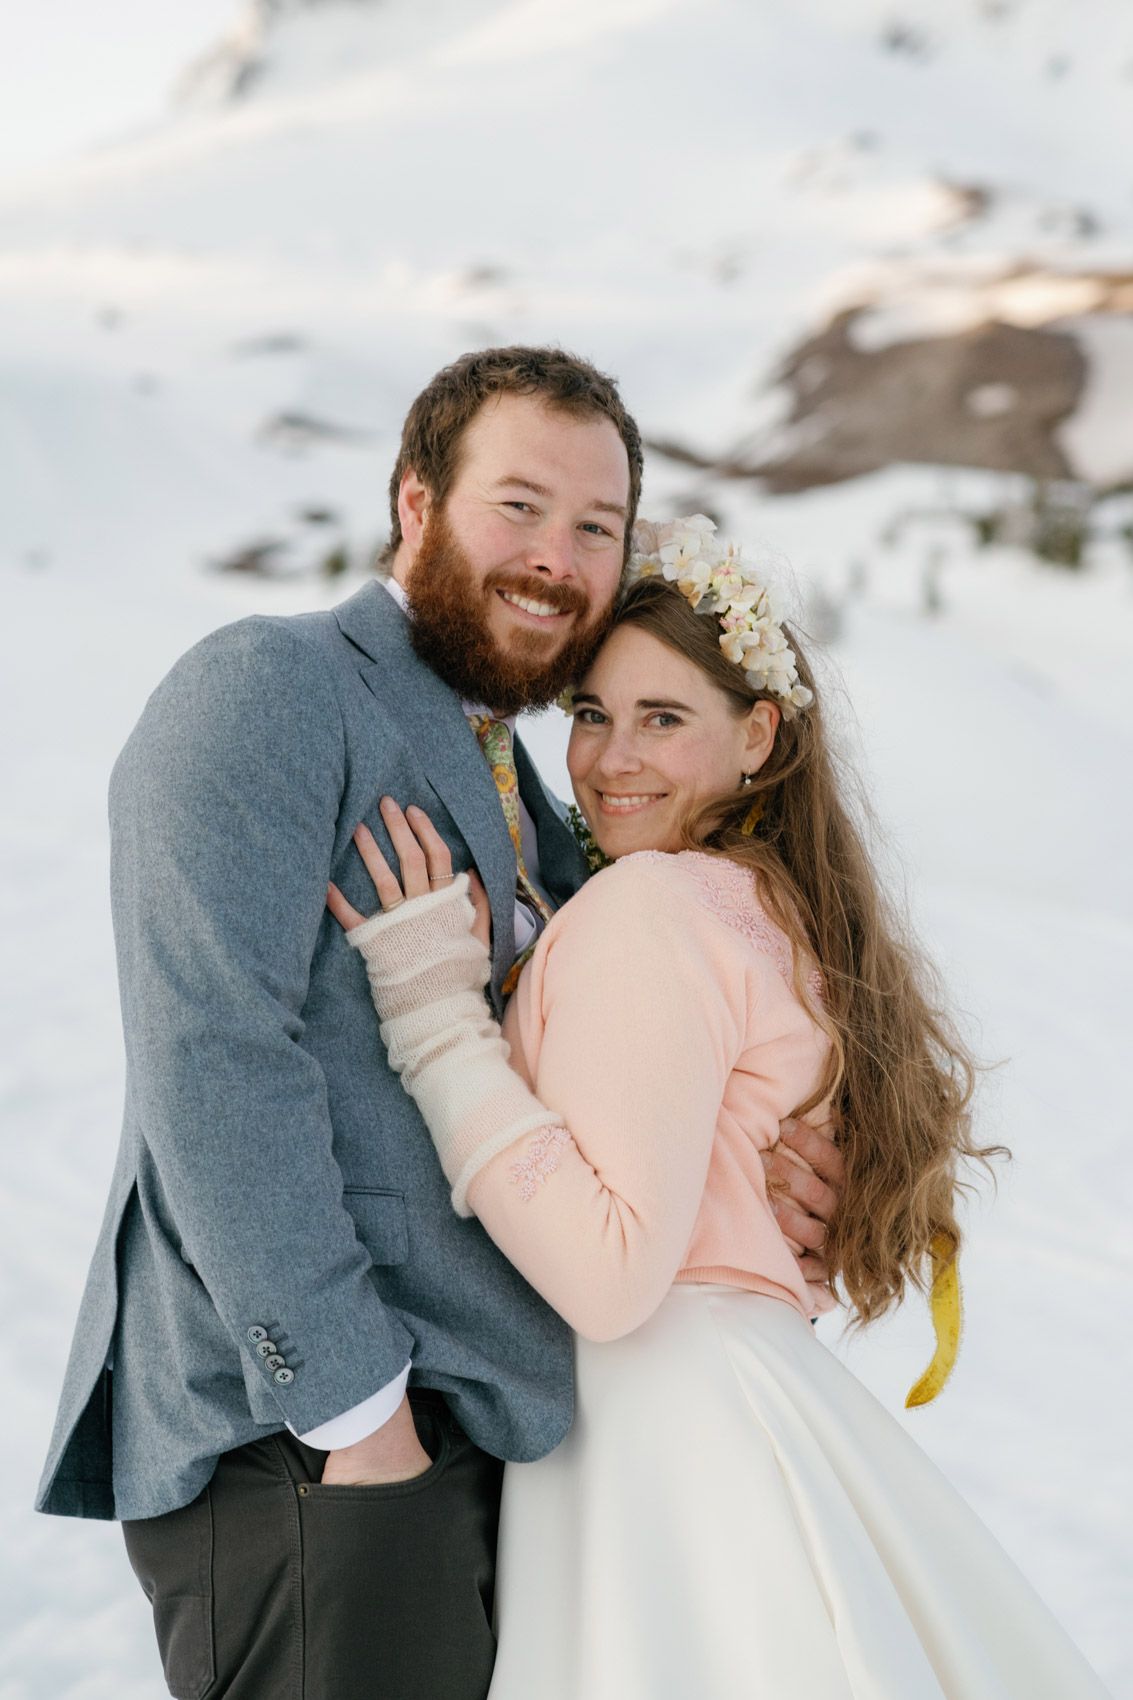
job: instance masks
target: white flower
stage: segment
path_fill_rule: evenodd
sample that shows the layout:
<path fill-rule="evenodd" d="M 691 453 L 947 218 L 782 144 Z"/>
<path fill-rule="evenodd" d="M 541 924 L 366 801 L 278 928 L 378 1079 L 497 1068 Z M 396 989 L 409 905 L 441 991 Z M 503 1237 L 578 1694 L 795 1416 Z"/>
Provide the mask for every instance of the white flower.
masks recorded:
<path fill-rule="evenodd" d="M 758 582 L 741 583 L 741 587 L 730 594 L 728 609 L 729 614 L 734 613 L 745 619 L 754 609 L 756 616 L 762 612 L 760 605 L 765 601 L 765 590 Z"/>
<path fill-rule="evenodd" d="M 679 519 L 660 529 L 657 551 L 666 568 L 679 566 L 698 559 L 712 566 L 720 560 L 721 550 L 715 539 L 715 524 L 705 516 L 697 514 L 687 519 Z M 679 579 L 680 573 L 666 571 L 666 578 Z"/>
<path fill-rule="evenodd" d="M 781 589 L 775 585 L 766 585 L 763 598 L 769 618 L 777 624 L 781 623 L 786 613 L 785 600 Z"/>
<path fill-rule="evenodd" d="M 660 544 L 661 525 L 645 520 L 639 520 L 634 525 L 631 538 L 631 554 L 635 556 L 650 557 L 656 555 Z"/>
<path fill-rule="evenodd" d="M 797 679 L 796 659 L 791 649 L 785 649 L 768 658 L 765 668 L 766 686 L 773 694 L 787 697 Z"/>
<path fill-rule="evenodd" d="M 722 606 L 732 602 L 749 591 L 755 590 L 755 586 L 745 586 L 743 578 L 739 571 L 725 563 L 715 572 L 715 586 Z"/>
<path fill-rule="evenodd" d="M 709 590 L 713 588 L 713 570 L 712 565 L 698 556 L 685 562 L 675 575 L 678 587 L 690 602 L 695 609 Z M 666 569 L 666 577 L 670 576 Z"/>
<path fill-rule="evenodd" d="M 701 560 L 706 569 L 710 569 L 712 563 L 702 552 L 701 539 L 694 534 L 685 533 L 663 544 L 658 551 L 665 577 L 671 581 L 679 581 L 683 569 Z"/>
<path fill-rule="evenodd" d="M 673 541 L 680 537 L 697 538 L 700 546 L 697 552 L 719 559 L 722 547 L 715 537 L 717 528 L 714 521 L 702 514 L 694 515 L 672 521 L 667 529 L 670 535 L 664 541 Z"/>
<path fill-rule="evenodd" d="M 715 617 L 720 625 L 720 648 L 730 662 L 740 666 L 754 689 L 768 692 L 779 701 L 785 719 L 813 702 L 813 693 L 799 681 L 797 659 L 782 628 L 783 603 L 779 588 L 768 583 L 764 572 L 743 560 L 740 546 L 717 539 L 715 524 L 706 515 L 698 514 L 662 523 L 639 521 L 633 532 L 633 548 L 627 572 L 628 580 L 660 576 L 677 587 L 693 608 Z"/>

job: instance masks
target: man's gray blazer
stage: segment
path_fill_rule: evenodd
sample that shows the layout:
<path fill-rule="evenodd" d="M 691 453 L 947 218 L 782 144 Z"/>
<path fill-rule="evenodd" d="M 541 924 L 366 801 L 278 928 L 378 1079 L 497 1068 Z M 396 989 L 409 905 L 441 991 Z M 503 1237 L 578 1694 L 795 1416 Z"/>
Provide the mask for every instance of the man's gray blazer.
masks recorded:
<path fill-rule="evenodd" d="M 424 1124 L 384 1059 L 362 963 L 324 907 L 328 878 L 361 910 L 374 908 L 374 893 L 350 838 L 364 820 L 397 866 L 376 807 L 382 794 L 424 807 L 452 849 L 456 868 L 477 866 L 493 904 L 493 1000 L 513 959 L 515 860 L 495 785 L 455 694 L 414 656 L 405 615 L 377 581 L 328 614 L 243 620 L 212 635 L 183 657 L 155 692 L 116 765 L 111 784 L 112 897 L 127 1060 L 125 1124 L 110 1196 L 81 1309 L 37 1506 L 52 1513 L 134 1519 L 171 1511 L 200 1493 L 222 1452 L 290 1425 L 302 1434 L 367 1398 L 413 1361 L 411 1383 L 442 1389 L 467 1434 L 495 1456 L 531 1460 L 557 1445 L 573 1415 L 569 1332 L 472 1221 L 456 1217 Z M 557 902 L 579 887 L 586 868 L 560 813 L 519 747 L 521 791 L 537 826 L 542 883 Z"/>

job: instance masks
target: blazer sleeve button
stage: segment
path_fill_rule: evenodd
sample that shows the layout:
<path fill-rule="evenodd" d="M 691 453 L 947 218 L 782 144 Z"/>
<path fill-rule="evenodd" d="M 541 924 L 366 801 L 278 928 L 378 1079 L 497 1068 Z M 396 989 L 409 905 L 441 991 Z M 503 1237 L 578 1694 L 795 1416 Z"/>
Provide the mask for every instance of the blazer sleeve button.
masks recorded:
<path fill-rule="evenodd" d="M 275 1343 L 267 1338 L 258 1342 L 255 1347 L 255 1351 L 259 1357 L 266 1359 L 276 1354 L 278 1349 Z"/>
<path fill-rule="evenodd" d="M 253 1345 L 268 1339 L 268 1330 L 260 1325 L 254 1325 L 247 1330 L 247 1338 Z"/>
<path fill-rule="evenodd" d="M 273 1377 L 275 1383 L 281 1386 L 285 1386 L 289 1385 L 294 1381 L 295 1377 L 294 1371 L 286 1367 L 282 1367 L 275 1370 Z"/>

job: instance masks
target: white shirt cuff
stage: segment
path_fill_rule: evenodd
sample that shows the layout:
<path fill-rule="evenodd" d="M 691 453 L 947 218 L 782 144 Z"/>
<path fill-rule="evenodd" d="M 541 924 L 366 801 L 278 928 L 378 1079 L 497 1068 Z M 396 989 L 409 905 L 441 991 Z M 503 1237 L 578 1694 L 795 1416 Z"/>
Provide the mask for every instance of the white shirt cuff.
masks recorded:
<path fill-rule="evenodd" d="M 287 1427 L 303 1442 L 318 1450 L 332 1451 L 351 1446 L 375 1432 L 388 1422 L 400 1406 L 405 1395 L 411 1364 L 407 1363 L 400 1375 L 361 1403 L 336 1417 L 326 1421 L 307 1433 L 299 1434 L 288 1422 Z"/>

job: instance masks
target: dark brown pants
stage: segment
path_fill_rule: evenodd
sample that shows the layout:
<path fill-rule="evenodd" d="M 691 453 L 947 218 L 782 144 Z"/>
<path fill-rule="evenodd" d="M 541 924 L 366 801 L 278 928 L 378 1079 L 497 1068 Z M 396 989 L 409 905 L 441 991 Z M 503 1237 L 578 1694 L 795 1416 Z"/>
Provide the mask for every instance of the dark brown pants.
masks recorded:
<path fill-rule="evenodd" d="M 151 1604 L 169 1692 L 178 1700 L 417 1700 L 484 1700 L 493 1664 L 492 1601 L 502 1465 L 468 1441 L 438 1395 L 410 1393 L 418 1433 L 434 1464 L 415 1480 L 386 1486 L 323 1487 L 320 1479 L 325 1456 L 284 1432 L 224 1454 L 208 1487 L 190 1504 L 162 1517 L 122 1523 L 130 1561 Z"/>

